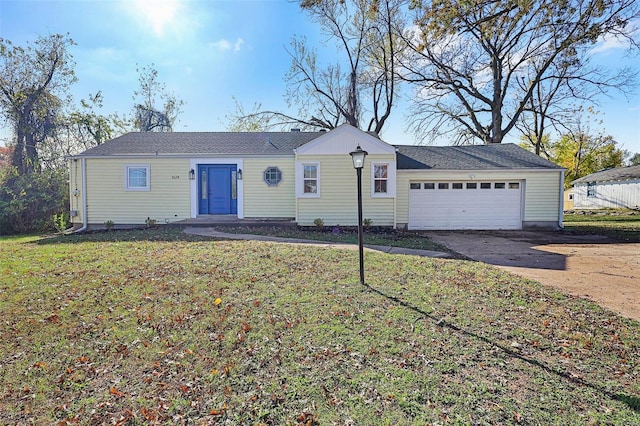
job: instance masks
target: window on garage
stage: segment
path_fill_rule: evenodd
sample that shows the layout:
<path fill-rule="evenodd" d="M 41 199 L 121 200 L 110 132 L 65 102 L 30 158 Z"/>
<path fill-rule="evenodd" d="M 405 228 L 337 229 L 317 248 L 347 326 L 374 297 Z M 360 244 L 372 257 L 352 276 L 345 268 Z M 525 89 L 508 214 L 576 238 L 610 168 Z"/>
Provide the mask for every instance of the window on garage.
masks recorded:
<path fill-rule="evenodd" d="M 494 189 L 505 189 L 506 186 L 504 182 L 496 182 L 494 185 Z"/>
<path fill-rule="evenodd" d="M 480 184 L 480 188 L 483 189 L 491 189 L 491 183 L 489 182 L 483 182 Z"/>
<path fill-rule="evenodd" d="M 519 182 L 510 182 L 508 187 L 510 188 L 508 189 L 519 189 L 520 187 L 520 186 Z"/>
<path fill-rule="evenodd" d="M 410 189 L 421 189 L 421 184 L 419 183 L 410 183 Z"/>
<path fill-rule="evenodd" d="M 456 183 L 452 183 L 452 189 L 463 189 L 463 183 L 459 183 L 460 182 Z"/>
<path fill-rule="evenodd" d="M 449 183 L 438 183 L 438 189 L 448 189 L 449 187 Z"/>
<path fill-rule="evenodd" d="M 424 183 L 424 189 L 435 189 L 435 184 L 433 183 Z"/>
<path fill-rule="evenodd" d="M 477 189 L 477 183 L 473 182 L 470 182 L 466 183 L 466 189 Z"/>

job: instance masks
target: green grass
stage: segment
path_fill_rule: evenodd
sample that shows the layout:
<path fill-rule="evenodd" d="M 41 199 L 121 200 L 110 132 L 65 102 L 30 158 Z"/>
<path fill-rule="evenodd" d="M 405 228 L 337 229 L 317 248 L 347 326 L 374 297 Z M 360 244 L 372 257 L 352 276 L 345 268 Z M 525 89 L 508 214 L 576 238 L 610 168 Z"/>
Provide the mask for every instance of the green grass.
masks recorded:
<path fill-rule="evenodd" d="M 373 252 L 365 253 L 367 287 L 359 284 L 356 251 L 245 241 L 215 241 L 184 235 L 178 228 L 123 231 L 54 238 L 0 238 L 0 424 L 170 424 L 191 422 L 195 424 L 568 424 L 640 424 L 640 323 L 619 317 L 584 300 L 572 298 L 481 263 L 390 255 Z"/>
<path fill-rule="evenodd" d="M 278 237 L 352 244 L 358 244 L 357 228 L 329 227 L 320 229 L 311 227 L 305 228 L 286 226 L 248 226 L 228 225 L 226 226 L 216 226 L 217 231 L 232 233 L 242 233 L 258 235 L 266 235 Z M 446 252 L 450 252 L 449 249 L 426 238 L 419 232 L 402 232 L 384 228 L 365 228 L 363 234 L 364 244 L 371 245 L 388 246 Z"/>
<path fill-rule="evenodd" d="M 579 234 L 595 234 L 607 236 L 627 242 L 640 242 L 640 212 L 631 210 L 621 210 L 605 209 L 599 210 L 587 211 L 580 213 L 565 214 L 563 220 L 565 231 L 570 233 Z"/>

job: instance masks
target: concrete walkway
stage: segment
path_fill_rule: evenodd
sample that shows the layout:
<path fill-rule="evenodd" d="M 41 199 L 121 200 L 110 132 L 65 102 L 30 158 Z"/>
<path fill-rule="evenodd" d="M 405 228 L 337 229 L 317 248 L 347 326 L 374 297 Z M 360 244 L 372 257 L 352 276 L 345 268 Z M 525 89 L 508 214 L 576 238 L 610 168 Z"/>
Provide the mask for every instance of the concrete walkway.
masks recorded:
<path fill-rule="evenodd" d="M 302 245 L 339 249 L 358 250 L 358 244 L 337 243 L 322 241 L 279 237 L 250 234 L 243 234 L 227 233 L 218 231 L 213 228 L 203 227 L 188 227 L 183 230 L 188 234 L 204 236 L 215 238 L 234 240 L 249 240 Z M 453 258 L 454 256 L 450 253 L 435 251 L 405 248 L 390 246 L 366 245 L 364 250 L 381 252 L 391 254 L 398 254 L 437 258 Z"/>

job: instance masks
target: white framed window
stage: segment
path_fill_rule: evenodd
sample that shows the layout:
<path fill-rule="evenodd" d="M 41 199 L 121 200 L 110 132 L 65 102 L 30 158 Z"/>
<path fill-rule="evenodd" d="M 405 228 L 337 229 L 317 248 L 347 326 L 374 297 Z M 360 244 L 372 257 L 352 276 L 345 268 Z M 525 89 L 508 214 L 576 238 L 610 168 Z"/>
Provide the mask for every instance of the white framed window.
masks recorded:
<path fill-rule="evenodd" d="M 373 176 L 374 194 L 387 194 L 388 190 L 388 164 L 379 164 L 373 163 Z"/>
<path fill-rule="evenodd" d="M 376 198 L 387 198 L 395 196 L 395 187 L 396 183 L 395 176 L 396 172 L 394 163 L 384 162 L 371 162 L 371 197 Z"/>
<path fill-rule="evenodd" d="M 303 164 L 303 175 L 304 179 L 303 188 L 303 193 L 308 194 L 318 194 L 318 164 Z"/>
<path fill-rule="evenodd" d="M 148 165 L 131 164 L 125 166 L 125 191 L 150 191 L 150 166 Z"/>
<path fill-rule="evenodd" d="M 594 182 L 588 182 L 587 185 L 587 197 L 589 198 L 596 197 L 596 183 Z"/>
<path fill-rule="evenodd" d="M 300 198 L 319 198 L 321 189 L 320 178 L 320 163 L 316 162 L 298 162 L 296 165 L 296 196 Z"/>

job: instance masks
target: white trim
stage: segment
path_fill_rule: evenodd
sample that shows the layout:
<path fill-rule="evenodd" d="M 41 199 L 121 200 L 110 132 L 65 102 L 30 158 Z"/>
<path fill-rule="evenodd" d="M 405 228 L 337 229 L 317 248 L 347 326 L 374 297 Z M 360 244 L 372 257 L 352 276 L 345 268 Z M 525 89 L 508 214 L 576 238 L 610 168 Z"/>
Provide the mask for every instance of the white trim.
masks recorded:
<path fill-rule="evenodd" d="M 205 164 L 235 164 L 238 171 L 242 169 L 244 174 L 243 158 L 220 158 L 222 157 L 210 158 L 203 157 L 201 158 L 190 158 L 189 163 L 189 167 L 197 173 L 198 165 Z M 188 181 L 190 182 L 190 192 L 191 218 L 196 218 L 198 214 L 198 179 Z M 240 220 L 244 218 L 244 180 L 237 180 L 237 216 Z"/>
<path fill-rule="evenodd" d="M 124 167 L 125 180 L 124 178 L 125 186 L 125 191 L 129 192 L 132 191 L 150 191 L 150 182 L 151 178 L 150 165 L 148 164 L 126 164 Z M 131 169 L 145 169 L 146 173 L 146 186 L 142 187 L 132 186 L 130 184 L 130 175 L 129 173 Z"/>
<path fill-rule="evenodd" d="M 320 162 L 314 161 L 298 161 L 295 165 L 295 182 L 296 198 L 320 198 L 321 194 L 321 169 Z M 315 166 L 317 171 L 316 178 L 316 193 L 304 193 L 304 166 Z"/>

